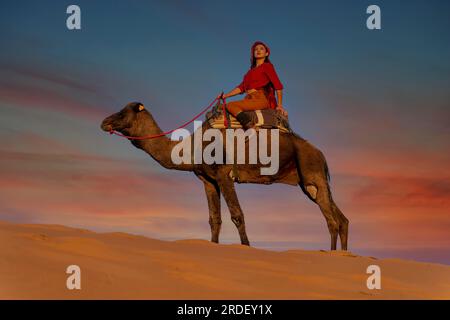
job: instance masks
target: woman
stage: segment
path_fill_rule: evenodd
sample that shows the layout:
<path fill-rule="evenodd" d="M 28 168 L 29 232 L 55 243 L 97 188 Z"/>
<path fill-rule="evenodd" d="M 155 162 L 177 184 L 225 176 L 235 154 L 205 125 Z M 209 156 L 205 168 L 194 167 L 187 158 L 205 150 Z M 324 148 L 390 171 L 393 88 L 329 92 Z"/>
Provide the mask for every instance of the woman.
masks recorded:
<path fill-rule="evenodd" d="M 273 65 L 269 60 L 270 48 L 261 41 L 256 41 L 251 48 L 251 68 L 245 75 L 242 82 L 234 89 L 227 94 L 219 95 L 218 98 L 228 98 L 246 92 L 247 94 L 244 99 L 227 103 L 227 109 L 240 123 L 245 130 L 254 127 L 249 116 L 244 111 L 257 110 L 271 108 L 279 111 L 287 117 L 287 113 L 282 106 L 282 94 L 283 86 L 278 77 Z M 276 90 L 277 99 L 276 101 L 274 91 Z"/>

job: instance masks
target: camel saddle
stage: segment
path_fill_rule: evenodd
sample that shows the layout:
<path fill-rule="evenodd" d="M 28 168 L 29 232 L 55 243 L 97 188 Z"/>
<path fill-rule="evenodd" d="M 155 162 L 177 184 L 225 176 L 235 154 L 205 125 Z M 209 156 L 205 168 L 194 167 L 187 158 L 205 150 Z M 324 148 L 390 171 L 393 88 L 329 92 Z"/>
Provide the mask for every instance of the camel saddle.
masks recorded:
<path fill-rule="evenodd" d="M 255 129 L 262 128 L 269 129 L 273 129 L 278 128 L 282 132 L 289 133 L 293 132 L 289 125 L 288 118 L 283 115 L 275 109 L 261 109 L 263 110 L 244 111 L 251 117 L 252 121 L 255 125 Z M 211 128 L 224 129 L 225 128 L 223 109 L 221 104 L 213 110 L 206 113 L 206 118 Z M 229 124 L 228 128 L 242 128 L 241 124 L 238 121 L 235 117 L 227 112 L 227 119 Z"/>

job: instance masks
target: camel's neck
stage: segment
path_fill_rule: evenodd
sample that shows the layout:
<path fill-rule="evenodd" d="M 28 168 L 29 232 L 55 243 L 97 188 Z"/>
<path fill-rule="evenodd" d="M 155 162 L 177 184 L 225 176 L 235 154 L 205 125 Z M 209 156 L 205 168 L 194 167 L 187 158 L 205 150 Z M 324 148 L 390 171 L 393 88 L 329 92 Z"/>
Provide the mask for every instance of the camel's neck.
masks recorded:
<path fill-rule="evenodd" d="M 131 140 L 134 146 L 141 149 L 147 153 L 164 167 L 170 169 L 189 171 L 193 170 L 193 164 L 175 164 L 172 162 L 171 155 L 173 147 L 179 143 L 179 141 L 173 141 L 165 136 L 155 138 L 140 140 Z M 163 132 L 162 131 L 150 113 L 143 114 L 144 120 L 140 121 L 141 125 L 134 129 L 132 135 L 135 136 L 140 136 L 157 135 Z"/>

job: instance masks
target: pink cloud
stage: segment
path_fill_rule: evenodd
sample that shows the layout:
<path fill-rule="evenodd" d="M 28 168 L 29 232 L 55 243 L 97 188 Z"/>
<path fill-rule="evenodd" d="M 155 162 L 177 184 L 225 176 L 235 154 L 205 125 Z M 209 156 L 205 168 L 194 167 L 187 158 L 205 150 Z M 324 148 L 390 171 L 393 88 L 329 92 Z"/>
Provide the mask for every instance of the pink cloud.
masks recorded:
<path fill-rule="evenodd" d="M 51 89 L 23 84 L 19 84 L 3 83 L 0 87 L 0 101 L 12 104 L 16 106 L 30 108 L 40 108 L 50 110 L 57 112 L 62 112 L 78 116 L 84 119 L 97 122 L 104 118 L 106 112 L 100 108 L 100 106 L 82 102 L 76 100 L 69 95 L 61 93 Z"/>
<path fill-rule="evenodd" d="M 57 73 L 52 71 L 48 68 L 45 69 L 34 66 L 26 66 L 15 64 L 8 65 L 2 64 L 4 65 L 0 65 L 0 69 L 3 72 L 8 73 L 14 76 L 19 76 L 26 79 L 31 78 L 36 81 L 40 83 L 48 83 L 54 86 L 62 86 L 71 89 L 76 90 L 80 90 L 89 93 L 99 93 L 98 87 L 91 81 L 80 81 L 67 76 L 67 72 L 61 71 L 61 70 Z M 68 74 L 74 74 L 73 70 Z"/>
<path fill-rule="evenodd" d="M 421 207 L 428 208 L 433 207 L 450 208 L 450 177 L 443 177 L 439 179 L 411 177 L 396 175 L 395 176 L 373 177 L 368 177 L 366 185 L 359 188 L 353 195 L 352 200 L 369 205 L 380 205 L 392 207 L 400 207 L 404 208 L 411 207 Z"/>

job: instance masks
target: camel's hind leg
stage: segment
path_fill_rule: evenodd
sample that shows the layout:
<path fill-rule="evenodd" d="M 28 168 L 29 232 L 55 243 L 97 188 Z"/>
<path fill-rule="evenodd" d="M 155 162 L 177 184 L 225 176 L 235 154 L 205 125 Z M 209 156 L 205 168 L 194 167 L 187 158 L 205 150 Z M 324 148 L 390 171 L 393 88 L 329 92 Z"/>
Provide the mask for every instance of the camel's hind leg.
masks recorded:
<path fill-rule="evenodd" d="M 336 250 L 337 246 L 337 242 L 339 230 L 339 223 L 334 212 L 330 199 L 327 185 L 323 183 L 317 183 L 317 181 L 314 183 L 307 183 L 306 186 L 300 185 L 302 189 L 308 197 L 318 205 L 327 223 L 328 228 L 331 238 L 331 250 Z"/>
<path fill-rule="evenodd" d="M 348 241 L 348 237 L 349 221 L 337 206 L 332 198 L 331 194 L 330 192 L 330 196 L 332 208 L 336 216 L 338 217 L 339 221 L 339 235 L 341 243 L 341 249 L 343 250 L 347 250 Z"/>
<path fill-rule="evenodd" d="M 337 246 L 337 235 L 339 235 L 342 250 L 347 250 L 348 242 L 348 238 L 349 220 L 344 215 L 334 202 L 327 180 L 323 181 L 325 179 L 320 179 L 319 188 L 311 184 L 307 184 L 306 187 L 302 188 L 311 200 L 318 204 L 327 221 L 328 226 L 331 236 L 331 249 L 335 250 Z M 337 224 L 335 225 L 329 220 L 333 220 Z M 330 215 L 332 219 L 329 219 Z"/>
<path fill-rule="evenodd" d="M 298 172 L 301 180 L 299 184 L 305 194 L 318 205 L 326 220 L 331 238 L 331 250 L 336 250 L 338 234 L 340 237 L 342 250 L 347 250 L 348 232 L 348 221 L 333 201 L 328 182 L 328 169 L 325 158 L 322 152 L 300 137 L 296 137 L 293 141 L 296 149 Z"/>

